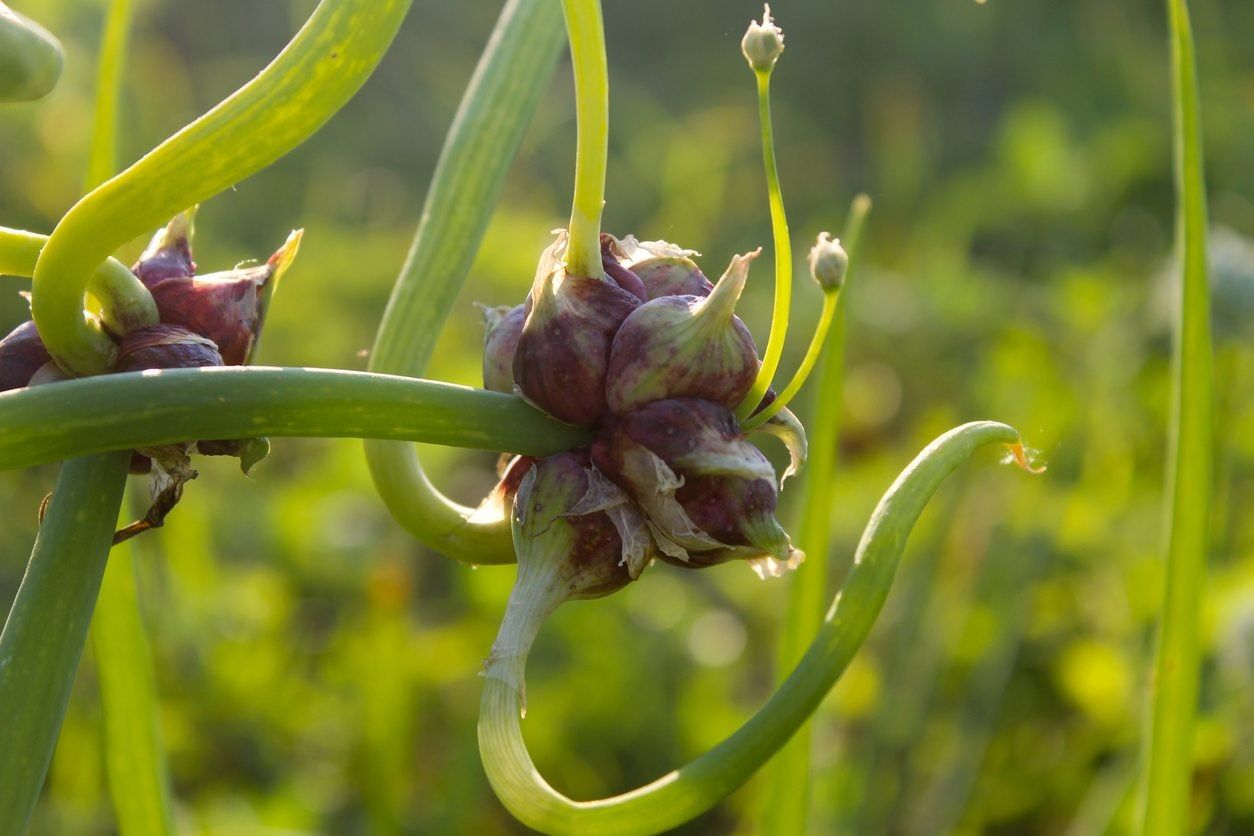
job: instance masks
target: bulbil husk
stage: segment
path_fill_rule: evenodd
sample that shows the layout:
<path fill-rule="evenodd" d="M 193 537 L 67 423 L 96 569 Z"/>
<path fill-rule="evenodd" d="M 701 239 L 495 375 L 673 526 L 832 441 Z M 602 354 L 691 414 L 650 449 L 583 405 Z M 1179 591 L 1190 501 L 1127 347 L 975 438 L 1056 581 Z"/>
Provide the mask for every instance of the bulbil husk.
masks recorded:
<path fill-rule="evenodd" d="M 749 265 L 760 251 L 735 257 L 710 296 L 663 296 L 634 309 L 617 332 L 612 345 L 607 378 L 607 398 L 609 409 L 618 416 L 655 401 L 678 397 L 701 398 L 735 408 L 752 386 L 760 365 L 752 335 L 734 311 L 747 279 Z"/>
<path fill-rule="evenodd" d="M 26 387 L 39 369 L 51 361 L 51 357 L 44 344 L 33 321 L 26 321 L 18 326 L 0 341 L 0 392 Z"/>
<path fill-rule="evenodd" d="M 671 399 L 656 401 L 614 420 L 598 438 L 593 448 L 593 459 L 599 469 L 627 490 L 645 512 L 661 558 L 680 565 L 705 566 L 741 557 L 753 561 L 759 573 L 774 575 L 796 566 L 803 559 L 775 518 L 777 495 L 774 469 L 762 453 L 743 438 L 733 412 L 720 404 L 700 399 Z"/>
<path fill-rule="evenodd" d="M 612 339 L 626 317 L 641 304 L 640 299 L 606 277 L 581 277 L 568 274 L 564 262 L 566 239 L 563 232 L 542 256 L 529 299 L 530 308 L 518 342 L 513 369 L 515 384 L 526 399 L 550 415 L 568 423 L 589 427 L 599 424 L 606 411 L 606 376 Z"/>

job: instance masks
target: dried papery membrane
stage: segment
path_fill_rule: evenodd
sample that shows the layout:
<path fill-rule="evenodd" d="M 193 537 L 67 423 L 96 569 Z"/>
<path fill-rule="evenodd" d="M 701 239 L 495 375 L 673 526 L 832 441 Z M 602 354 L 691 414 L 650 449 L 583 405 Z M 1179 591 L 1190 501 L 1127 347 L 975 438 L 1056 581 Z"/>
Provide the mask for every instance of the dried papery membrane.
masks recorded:
<path fill-rule="evenodd" d="M 701 255 L 697 251 L 683 248 L 665 241 L 637 241 L 634 236 L 628 236 L 618 242 L 618 251 L 622 253 L 621 260 L 624 265 L 639 277 L 650 300 L 668 296 L 708 296 L 713 289 L 713 285 L 702 272 L 692 257 Z"/>
<path fill-rule="evenodd" d="M 784 444 L 789 454 L 790 462 L 779 480 L 781 490 L 786 480 L 800 471 L 808 458 L 808 442 L 804 427 L 794 413 L 784 407 L 769 419 L 753 428 L 750 432 L 762 432 L 775 436 Z"/>
<path fill-rule="evenodd" d="M 625 491 L 604 476 L 593 464 L 587 471 L 588 484 L 585 494 L 568 513 L 569 517 L 604 511 L 614 526 L 621 540 L 620 564 L 626 567 L 632 579 L 637 579 L 651 560 L 654 552 L 652 539 L 643 514 Z"/>
<path fill-rule="evenodd" d="M 733 414 L 724 406 L 698 399 L 674 399 L 655 402 L 613 421 L 596 441 L 592 453 L 597 466 L 625 489 L 644 511 L 662 559 L 697 568 L 736 559 L 753 559 L 769 556 L 785 566 L 798 563 L 798 555 L 774 515 L 777 498 L 775 472 L 763 454 L 741 436 Z"/>

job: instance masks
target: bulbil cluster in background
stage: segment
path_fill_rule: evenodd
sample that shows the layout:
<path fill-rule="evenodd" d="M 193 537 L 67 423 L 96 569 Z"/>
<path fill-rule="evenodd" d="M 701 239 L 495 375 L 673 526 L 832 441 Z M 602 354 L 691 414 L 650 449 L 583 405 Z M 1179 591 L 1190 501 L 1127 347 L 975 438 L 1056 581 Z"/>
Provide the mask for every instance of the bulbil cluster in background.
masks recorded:
<path fill-rule="evenodd" d="M 193 209 L 176 216 L 166 227 L 158 231 L 131 270 L 153 297 L 160 322 L 132 328 L 123 333 L 111 332 L 104 317 L 101 325 L 117 347 L 112 372 L 119 373 L 155 370 L 247 365 L 254 352 L 272 291 L 297 254 L 302 233 L 297 231 L 264 263 L 197 277 L 192 253 Z M 117 532 L 118 541 L 161 524 L 166 514 L 180 500 L 183 484 L 198 475 L 190 466 L 190 454 L 237 456 L 245 473 L 268 453 L 270 444 L 264 439 L 190 441 L 133 451 L 131 472 L 152 474 L 152 505 L 144 519 Z M 72 379 L 51 357 L 33 320 L 24 322 L 0 341 L 0 392 Z"/>
<path fill-rule="evenodd" d="M 518 486 L 513 503 L 516 533 L 539 532 L 516 542 L 520 563 L 532 549 L 551 556 L 558 538 L 570 564 L 582 567 L 576 597 L 595 597 L 613 592 L 636 578 L 655 557 L 681 567 L 696 568 L 746 558 L 762 576 L 780 574 L 803 559 L 775 517 L 777 476 L 769 460 L 745 438 L 734 411 L 751 389 L 761 363 L 752 337 L 734 310 L 757 252 L 735 257 L 716 285 L 710 282 L 691 257 L 698 254 L 674 245 L 601 235 L 603 276 L 587 277 L 569 274 L 564 261 L 567 239 L 564 229 L 543 253 L 528 300 L 518 306 L 486 309 L 484 379 L 486 388 L 517 393 L 553 417 L 595 431 L 593 445 L 541 459 L 520 480 L 517 469 L 531 462 L 518 459 L 503 478 L 502 491 Z M 804 449 L 804 436 L 794 418 L 783 411 L 777 425 L 790 425 L 796 449 Z M 532 514 L 543 514 L 549 523 L 533 526 Z"/>

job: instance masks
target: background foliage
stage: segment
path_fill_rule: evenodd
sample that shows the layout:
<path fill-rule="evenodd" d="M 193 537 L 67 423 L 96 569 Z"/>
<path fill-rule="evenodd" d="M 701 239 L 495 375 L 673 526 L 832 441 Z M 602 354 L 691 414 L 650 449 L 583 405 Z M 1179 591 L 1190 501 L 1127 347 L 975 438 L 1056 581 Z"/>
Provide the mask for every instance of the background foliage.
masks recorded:
<path fill-rule="evenodd" d="M 1014 481 L 991 466 L 966 471 L 925 518 L 873 639 L 816 718 L 815 832 L 1098 833 L 1132 819 L 1130 802 L 1163 541 L 1159 528 L 1169 353 L 1164 273 L 1172 240 L 1166 29 L 1160 1 L 807 3 L 776 3 L 789 43 L 773 84 L 782 180 L 798 240 L 838 225 L 855 190 L 877 200 L 851 297 L 845 423 L 835 508 L 837 578 L 877 495 L 925 441 L 956 422 L 991 417 L 1018 425 L 1051 465 L 1046 478 Z M 394 526 L 371 490 L 358 441 L 283 441 L 248 481 L 227 461 L 208 460 L 165 530 L 136 543 L 180 821 L 188 832 L 517 832 L 486 786 L 474 741 L 478 676 L 513 578 L 510 569 L 469 570 L 425 552 Z M 259 363 L 361 368 L 450 118 L 499 6 L 417 2 L 395 47 L 359 97 L 304 147 L 200 211 L 197 260 L 206 272 L 270 253 L 293 226 L 307 229 L 302 255 L 275 299 Z M 573 797 L 609 794 L 652 778 L 722 738 L 767 696 L 784 585 L 760 582 L 739 565 L 696 574 L 659 567 L 617 597 L 559 610 L 531 658 L 527 731 L 539 767 Z M 1204 634 L 1208 650 L 1197 739 L 1197 824 L 1211 834 L 1254 829 L 1254 328 L 1254 69 L 1254 5 L 1194 0 L 1213 219 L 1220 468 Z M 606 229 L 698 247 L 716 275 L 731 254 L 769 241 L 752 84 L 737 45 L 753 5 L 647 0 L 605 4 L 613 99 Z M 257 72 L 311 8 L 310 2 L 224 0 L 210 4 L 141 2 L 131 51 L 121 152 L 128 161 Z M 567 213 L 575 130 L 568 72 L 559 69 L 431 371 L 438 379 L 477 383 L 481 329 L 472 302 L 515 303 L 526 292 L 538 252 Z M 0 110 L 0 220 L 45 233 L 79 195 L 90 132 L 92 69 L 104 6 L 93 0 L 41 0 L 36 11 L 68 45 L 67 78 L 48 101 Z M 91 658 L 85 659 L 34 833 L 110 832 Z M 0 474 L 0 600 L 12 600 L 54 469 Z M 491 483 L 493 456 L 433 451 L 439 481 L 470 502 Z M 757 781 L 687 828 L 687 833 L 751 831 Z M 770 312 L 768 270 L 760 269 L 741 310 L 762 341 Z M 804 281 L 797 291 L 791 365 L 797 363 L 820 296 Z M 0 279 L 0 326 L 23 317 L 18 280 Z"/>

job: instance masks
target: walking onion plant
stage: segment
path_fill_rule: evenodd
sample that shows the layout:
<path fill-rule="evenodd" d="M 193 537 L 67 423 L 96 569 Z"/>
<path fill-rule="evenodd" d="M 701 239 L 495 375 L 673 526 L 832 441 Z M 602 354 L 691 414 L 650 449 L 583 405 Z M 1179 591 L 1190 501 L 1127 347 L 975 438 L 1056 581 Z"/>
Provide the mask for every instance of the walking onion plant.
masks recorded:
<path fill-rule="evenodd" d="M 884 604 L 911 528 L 944 479 L 981 447 L 1003 445 L 1017 464 L 1033 469 L 1016 430 L 983 420 L 956 427 L 929 444 L 888 488 L 866 526 L 849 573 L 824 616 L 845 297 L 870 199 L 855 198 L 840 241 L 822 234 L 810 256 L 810 272 L 825 294 L 819 326 L 800 366 L 778 393 L 772 388 L 784 353 L 794 269 L 773 138 L 769 94 L 784 35 L 767 11 L 745 34 L 742 49 L 756 80 L 775 273 L 774 313 L 763 359 L 734 309 L 760 250 L 735 257 L 717 283 L 708 282 L 691 249 L 602 232 L 610 109 L 605 37 L 598 0 L 508 0 L 458 111 L 438 163 L 417 232 L 378 331 L 368 372 L 246 367 L 273 287 L 294 256 L 298 235 L 262 268 L 197 277 L 190 253 L 193 208 L 293 150 L 341 108 L 371 74 L 407 13 L 409 0 L 323 0 L 280 55 L 250 82 L 115 176 L 116 98 L 131 16 L 130 0 L 113 0 L 99 63 L 97 113 L 87 192 L 47 235 L 0 228 L 0 272 L 30 276 L 32 322 L 0 343 L 0 427 L 0 467 L 64 461 L 0 644 L 0 832 L 22 832 L 38 798 L 94 611 L 115 809 L 125 833 L 171 832 L 170 798 L 152 713 L 155 699 L 134 582 L 114 532 L 128 470 L 152 471 L 152 506 L 137 530 L 161 524 L 192 476 L 192 454 L 228 453 L 249 464 L 266 449 L 259 436 L 361 437 L 378 493 L 400 525 L 435 550 L 468 564 L 518 564 L 517 581 L 486 668 L 478 736 L 484 769 L 502 803 L 525 824 L 550 833 L 652 833 L 679 825 L 717 804 L 782 749 L 765 815 L 768 832 L 798 832 L 805 825 L 809 741 L 799 732 L 859 649 Z M 575 802 L 548 785 L 534 767 L 521 731 L 526 656 L 545 619 L 566 599 L 607 595 L 640 578 L 655 560 L 695 570 L 742 558 L 765 577 L 795 571 L 780 649 L 780 687 L 760 711 L 717 747 L 644 787 L 611 798 Z M 1169 599 L 1150 772 L 1147 830 L 1178 833 L 1195 671 L 1196 580 L 1205 518 L 1205 291 L 1198 131 L 1184 1 L 1170 0 L 1175 43 L 1186 277 L 1177 480 L 1193 501 L 1177 504 Z M 421 379 L 481 240 L 511 162 L 567 40 L 574 70 L 578 137 L 570 223 L 540 256 L 534 282 L 522 303 L 488 311 L 484 390 Z M 9 101 L 39 98 L 55 83 L 62 59 L 53 36 L 0 4 L 0 97 Z M 451 501 L 426 477 L 414 441 L 510 454 L 494 493 L 474 509 Z M 790 448 L 790 476 L 806 462 L 807 435 L 787 406 L 817 368 L 809 451 L 816 463 L 801 475 L 796 545 L 774 516 L 781 480 L 747 434 L 773 433 Z M 153 243 L 131 270 L 112 258 L 120 246 L 157 228 Z"/>

